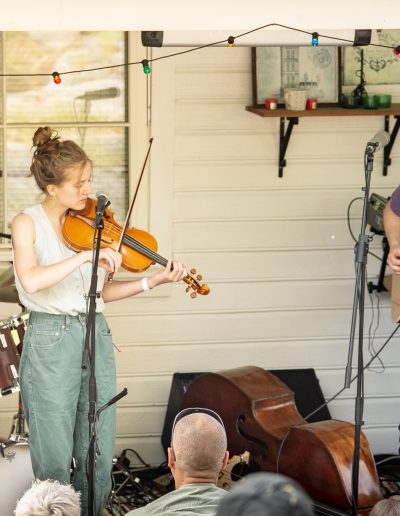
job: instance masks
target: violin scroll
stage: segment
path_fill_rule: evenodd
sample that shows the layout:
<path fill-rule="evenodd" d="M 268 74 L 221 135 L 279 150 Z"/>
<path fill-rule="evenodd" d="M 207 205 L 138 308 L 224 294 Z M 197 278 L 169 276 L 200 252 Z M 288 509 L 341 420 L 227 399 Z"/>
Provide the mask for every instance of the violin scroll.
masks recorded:
<path fill-rule="evenodd" d="M 202 276 L 200 275 L 195 276 L 196 274 L 196 269 L 192 268 L 187 276 L 182 279 L 188 285 L 186 288 L 186 292 L 191 292 L 190 295 L 191 298 L 196 298 L 197 294 L 204 295 L 209 295 L 210 290 L 207 284 L 201 284 Z"/>

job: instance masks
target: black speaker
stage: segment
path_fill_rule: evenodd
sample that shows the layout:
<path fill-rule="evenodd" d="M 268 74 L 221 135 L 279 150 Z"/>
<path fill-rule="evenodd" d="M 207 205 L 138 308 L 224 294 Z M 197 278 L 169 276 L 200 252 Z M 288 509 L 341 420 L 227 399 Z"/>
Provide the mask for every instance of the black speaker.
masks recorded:
<path fill-rule="evenodd" d="M 322 407 L 307 420 L 309 423 L 319 421 L 326 420 L 331 418 L 328 408 L 324 405 L 325 401 L 319 382 L 314 369 L 311 368 L 307 369 L 269 370 L 293 391 L 297 408 L 302 417 L 306 417 L 319 407 Z M 170 390 L 166 415 L 163 427 L 161 441 L 167 457 L 167 449 L 170 445 L 173 421 L 176 415 L 180 410 L 184 396 L 192 380 L 204 373 L 198 372 L 191 372 L 187 373 L 174 373 Z"/>

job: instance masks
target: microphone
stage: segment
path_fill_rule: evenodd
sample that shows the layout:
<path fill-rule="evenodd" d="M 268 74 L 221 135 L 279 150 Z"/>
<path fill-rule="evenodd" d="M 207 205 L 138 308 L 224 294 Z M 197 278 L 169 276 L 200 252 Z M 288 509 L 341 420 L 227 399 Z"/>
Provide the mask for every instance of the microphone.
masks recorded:
<path fill-rule="evenodd" d="M 97 201 L 96 207 L 96 211 L 95 226 L 98 227 L 101 222 L 105 210 L 110 203 L 109 197 L 106 194 L 102 193 L 96 193 Z"/>
<path fill-rule="evenodd" d="M 388 132 L 384 131 L 379 131 L 373 138 L 372 140 L 367 143 L 366 152 L 367 153 L 372 154 L 380 150 L 380 149 L 388 144 L 390 140 L 390 136 Z"/>
<path fill-rule="evenodd" d="M 116 87 L 112 87 L 108 88 L 97 90 L 88 91 L 83 94 L 75 98 L 79 99 L 83 99 L 87 101 L 94 100 L 96 100 L 108 98 L 112 98 L 116 97 L 120 95 L 120 89 Z"/>

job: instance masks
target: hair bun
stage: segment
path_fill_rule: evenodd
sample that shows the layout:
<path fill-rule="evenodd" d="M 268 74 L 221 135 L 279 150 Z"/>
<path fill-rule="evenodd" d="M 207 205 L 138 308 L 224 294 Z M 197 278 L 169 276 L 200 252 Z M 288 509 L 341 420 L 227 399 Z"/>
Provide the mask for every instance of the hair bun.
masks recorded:
<path fill-rule="evenodd" d="M 34 134 L 33 139 L 33 146 L 39 147 L 45 144 L 51 140 L 54 139 L 58 139 L 57 132 L 49 127 L 47 126 L 45 127 L 39 127 Z M 54 137 L 52 136 L 55 135 Z"/>

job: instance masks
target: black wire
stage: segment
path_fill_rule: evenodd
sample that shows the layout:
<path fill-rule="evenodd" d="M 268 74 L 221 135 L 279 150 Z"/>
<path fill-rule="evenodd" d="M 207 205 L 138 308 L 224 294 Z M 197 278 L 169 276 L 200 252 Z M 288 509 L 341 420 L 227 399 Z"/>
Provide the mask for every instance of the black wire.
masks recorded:
<path fill-rule="evenodd" d="M 357 197 L 353 199 L 352 200 L 349 204 L 347 210 L 347 219 L 348 229 L 351 236 L 355 243 L 357 240 L 354 235 L 351 228 L 350 221 L 350 211 L 351 207 L 355 201 L 359 200 L 363 200 L 363 198 L 361 197 Z"/>
<path fill-rule="evenodd" d="M 351 200 L 348 206 L 347 211 L 347 223 L 349 232 L 354 242 L 358 242 L 354 235 L 351 228 L 350 219 L 350 213 L 351 207 L 354 202 L 358 200 L 363 200 L 363 198 L 361 197 L 356 197 Z M 369 250 L 368 254 L 372 256 L 378 260 L 382 262 L 382 258 L 377 255 Z M 374 236 L 373 232 L 372 234 L 372 238 Z"/>
<path fill-rule="evenodd" d="M 146 59 L 148 63 L 188 53 L 217 45 L 223 43 L 229 43 L 230 35 L 228 38 L 182 51 L 150 59 Z M 64 72 L 56 72 L 59 76 L 64 75 L 102 70 L 135 65 L 143 64 L 142 60 L 133 62 L 83 69 L 71 70 Z M 312 36 L 313 32 L 308 31 L 277 23 L 270 23 L 250 30 L 233 37 L 235 39 L 239 38 L 268 27 L 280 27 Z M 52 76 L 54 72 L 50 73 L 35 73 L 13 74 L 0 74 L 0 77 L 25 77 L 48 76 Z M 321 34 L 317 34 L 319 38 L 324 38 L 354 44 L 354 40 Z M 393 50 L 398 47 L 373 43 L 370 43 L 369 46 L 385 48 Z"/>
<path fill-rule="evenodd" d="M 373 333 L 371 338 L 371 331 L 375 316 L 373 296 L 371 292 L 369 292 L 368 287 L 368 278 L 366 278 L 366 286 L 368 291 L 372 309 L 372 316 L 371 321 L 369 326 L 368 337 L 368 350 L 371 356 L 375 353 L 374 342 L 377 330 L 379 326 L 380 320 L 380 297 L 376 290 L 375 293 L 377 300 L 377 307 L 376 311 L 377 315 L 377 319 Z M 377 358 L 380 363 L 381 370 L 376 371 L 368 368 L 370 371 L 381 374 L 386 370 L 385 366 L 381 358 L 378 356 Z"/>
<path fill-rule="evenodd" d="M 150 464 L 146 463 L 136 450 L 130 448 L 125 448 L 121 454 L 121 456 L 124 455 L 126 455 L 126 451 L 127 453 L 128 451 L 134 454 L 143 465 L 147 467 L 150 467 Z"/>
<path fill-rule="evenodd" d="M 371 358 L 363 367 L 363 371 L 368 368 L 371 364 L 380 354 L 393 337 L 400 327 L 400 323 L 398 323 L 396 327 L 390 335 L 378 350 Z M 309 419 L 313 415 L 333 401 L 343 392 L 348 388 L 344 387 L 337 392 L 337 393 L 306 416 L 302 419 L 305 421 Z M 350 381 L 350 384 L 354 382 L 357 379 L 358 375 L 357 373 Z"/>

